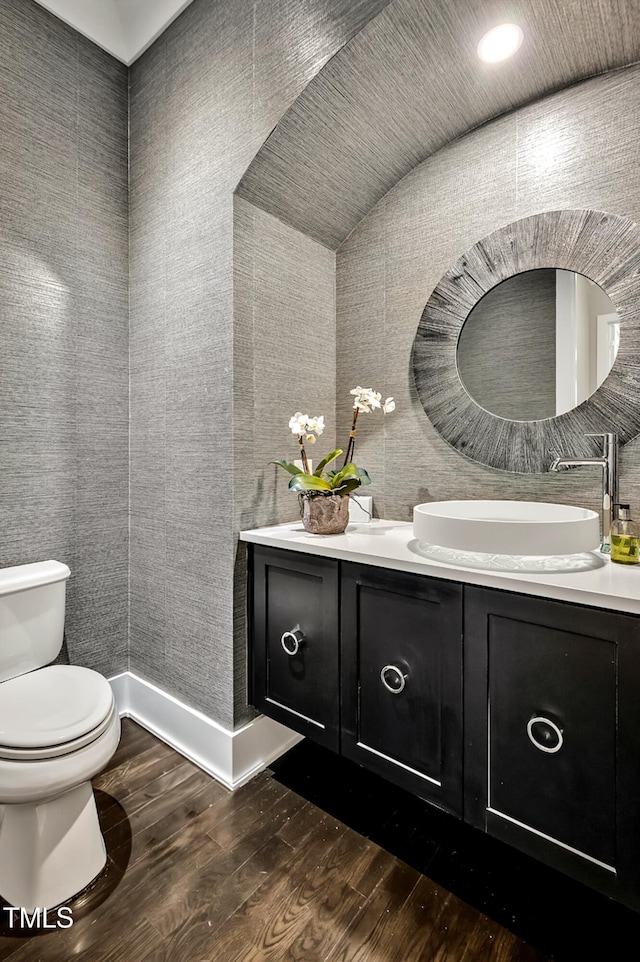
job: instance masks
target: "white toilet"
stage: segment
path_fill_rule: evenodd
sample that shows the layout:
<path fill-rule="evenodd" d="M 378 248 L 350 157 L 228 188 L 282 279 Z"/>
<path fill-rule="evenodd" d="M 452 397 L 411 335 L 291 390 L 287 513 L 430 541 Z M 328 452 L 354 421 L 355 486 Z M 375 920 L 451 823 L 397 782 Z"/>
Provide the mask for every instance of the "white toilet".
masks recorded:
<path fill-rule="evenodd" d="M 69 567 L 53 560 L 44 562 L 0 569 L 0 894 L 8 903 L 29 909 L 54 907 L 71 899 L 98 875 L 106 863 L 106 850 L 99 823 L 90 779 L 106 766 L 116 749 L 120 738 L 120 721 L 111 688 L 102 674 L 78 666 L 50 665 L 61 649 L 64 629 L 66 581 L 70 574 Z"/>

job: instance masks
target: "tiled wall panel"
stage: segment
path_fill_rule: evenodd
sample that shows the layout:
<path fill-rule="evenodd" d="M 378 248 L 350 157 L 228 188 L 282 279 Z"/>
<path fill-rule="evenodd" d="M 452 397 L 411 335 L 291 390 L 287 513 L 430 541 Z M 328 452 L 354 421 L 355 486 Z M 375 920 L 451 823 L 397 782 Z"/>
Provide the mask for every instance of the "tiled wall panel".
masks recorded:
<path fill-rule="evenodd" d="M 334 296 L 335 254 L 243 200 L 237 198 L 234 240 L 245 265 L 244 271 L 239 259 L 237 266 L 239 275 L 234 306 L 237 336 L 236 387 L 234 410 L 236 446 L 236 508 L 240 529 L 295 519 L 298 515 L 297 499 L 287 489 L 289 476 L 269 462 L 280 457 L 291 461 L 299 457 L 298 445 L 287 424 L 296 411 L 325 416 L 326 429 L 316 445 L 307 447 L 310 459 L 332 450 L 336 434 L 335 411 L 335 319 Z"/>
<path fill-rule="evenodd" d="M 299 455 L 298 443 L 287 425 L 291 416 L 299 410 L 312 416 L 325 415 L 326 430 L 314 446 L 307 445 L 307 455 L 316 461 L 334 448 L 336 435 L 335 390 L 335 253 L 237 197 L 235 203 L 234 240 L 236 281 L 234 291 L 234 422 L 235 456 L 234 489 L 236 530 L 298 519 L 299 515 L 297 496 L 288 490 L 289 474 L 269 463 L 275 459 L 295 460 Z M 246 703 L 245 663 L 243 656 L 245 640 L 245 587 L 244 544 L 239 544 L 235 565 L 236 669 L 234 690 L 237 717 L 241 717 Z"/>
<path fill-rule="evenodd" d="M 113 675 L 127 666 L 128 510 L 128 284 L 127 69 L 29 0 L 5 0 L 0 7 L 0 434 L 0 564 L 5 565 L 55 558 L 68 564 L 73 574 L 68 584 L 65 658 Z"/>
<path fill-rule="evenodd" d="M 351 333 L 349 340 L 336 331 L 336 413 L 338 429 L 338 446 L 345 449 L 353 415 L 353 398 L 349 392 L 357 386 L 368 387 L 380 392 L 385 398 L 391 395 L 385 350 L 385 259 L 384 228 L 381 219 L 382 209 L 377 209 L 353 238 L 353 243 L 336 262 L 336 312 Z M 367 488 L 366 494 L 380 495 L 384 489 L 384 415 L 379 411 L 358 415 L 354 455 L 355 463 L 369 471 L 373 486 Z M 361 340 L 368 347 L 364 352 L 357 347 Z"/>
<path fill-rule="evenodd" d="M 384 4 L 323 0 L 302 4 L 284 0 L 195 0 L 131 69 L 131 619 L 130 652 L 132 669 L 178 695 L 229 727 L 247 718 L 244 613 L 244 558 L 236 552 L 238 529 L 295 514 L 295 503 L 266 461 L 289 453 L 288 419 L 298 404 L 321 405 L 330 422 L 334 400 L 334 257 L 326 249 L 247 206 L 234 226 L 233 191 L 269 131 L 311 77 Z M 299 362 L 293 361 L 292 344 L 307 348 Z"/>
<path fill-rule="evenodd" d="M 227 726 L 233 725 L 233 560 L 232 323 L 232 171 L 236 164 L 233 129 L 243 131 L 237 119 L 251 117 L 253 2 L 232 4 L 194 2 L 131 70 L 131 667 L 135 670 L 202 709 Z"/>
<path fill-rule="evenodd" d="M 584 207 L 607 210 L 640 221 L 640 184 L 638 180 L 637 139 L 640 97 L 640 68 L 632 67 L 576 85 L 473 132 L 422 164 L 396 186 L 364 220 L 337 252 L 337 344 L 339 397 L 380 352 L 380 328 L 384 327 L 385 390 L 397 397 L 398 410 L 385 419 L 383 448 L 379 439 L 361 444 L 359 459 L 375 478 L 376 513 L 388 518 L 410 520 L 413 505 L 421 501 L 457 498 L 498 498 L 556 501 L 597 509 L 601 480 L 598 467 L 556 475 L 522 475 L 493 470 L 464 458 L 436 434 L 416 397 L 411 366 L 411 347 L 425 303 L 444 272 L 477 240 L 507 223 L 545 209 Z M 620 494 L 640 508 L 640 440 L 632 441 L 622 449 Z M 373 264 L 385 282 L 374 298 L 362 280 Z"/>

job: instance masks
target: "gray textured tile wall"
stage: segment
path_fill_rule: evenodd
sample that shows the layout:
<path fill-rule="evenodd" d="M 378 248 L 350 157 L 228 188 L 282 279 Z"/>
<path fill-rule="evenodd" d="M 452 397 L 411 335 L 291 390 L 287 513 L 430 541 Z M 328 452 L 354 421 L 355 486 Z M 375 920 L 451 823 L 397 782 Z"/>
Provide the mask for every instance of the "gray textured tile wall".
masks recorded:
<path fill-rule="evenodd" d="M 251 118 L 253 2 L 205 3 L 196 0 L 131 70 L 131 605 L 130 668 L 201 708 L 227 727 L 233 724 L 233 370 L 232 243 L 234 170 L 246 163 L 247 141 L 240 118 Z"/>
<path fill-rule="evenodd" d="M 336 435 L 335 410 L 335 253 L 237 197 L 235 204 L 234 244 L 238 254 L 234 309 L 236 337 L 234 425 L 236 440 L 236 505 L 239 529 L 292 520 L 298 516 L 297 500 L 287 489 L 289 476 L 269 462 L 276 458 L 295 460 L 300 454 L 287 422 L 296 411 L 325 416 L 326 429 L 318 443 L 306 449 L 310 459 L 332 450 Z"/>
<path fill-rule="evenodd" d="M 29 0 L 4 0 L 0 8 L 0 368 L 0 564 L 4 566 L 55 558 L 68 564 L 72 573 L 67 593 L 66 644 L 70 661 L 112 674 L 127 668 L 128 510 L 128 274 L 127 69 Z"/>
<path fill-rule="evenodd" d="M 335 447 L 336 428 L 335 417 L 335 253 L 246 202 L 236 197 L 234 224 L 234 462 L 235 530 L 295 520 L 299 517 L 297 497 L 288 490 L 289 475 L 268 462 L 279 457 L 294 461 L 299 455 L 296 441 L 287 425 L 290 418 L 298 409 L 312 416 L 325 415 L 326 430 L 314 446 L 307 446 L 307 455 L 317 461 Z M 236 645 L 238 652 L 234 690 L 237 716 L 241 716 L 246 704 L 246 672 L 242 654 L 245 644 L 246 576 L 243 544 L 239 544 L 235 567 Z"/>
<path fill-rule="evenodd" d="M 263 461 L 287 454 L 287 422 L 297 403 L 292 387 L 279 384 L 277 378 L 298 375 L 306 388 L 299 402 L 334 404 L 334 359 L 333 254 L 246 206 L 234 210 L 233 191 L 272 126 L 319 69 L 384 3 L 315 0 L 302 4 L 288 0 L 196 0 L 131 69 L 131 526 L 130 659 L 132 669 L 188 701 L 228 727 L 247 717 L 242 554 L 236 555 L 237 528 L 291 509 L 282 478 L 277 489 L 274 469 L 265 469 Z M 290 344 L 296 338 L 305 340 L 305 325 L 318 327 L 319 317 L 327 336 L 309 344 L 318 354 L 302 367 L 292 363 Z"/>
<path fill-rule="evenodd" d="M 373 474 L 377 514 L 408 521 L 415 502 L 453 498 L 509 498 L 565 502 L 596 508 L 600 484 L 599 469 L 576 471 L 564 476 L 510 474 L 479 465 L 458 454 L 436 434 L 416 398 L 410 360 L 412 343 L 424 305 L 442 275 L 474 242 L 502 225 L 542 210 L 583 207 L 610 211 L 640 221 L 640 179 L 637 162 L 637 133 L 640 123 L 640 68 L 632 67 L 578 84 L 473 132 L 429 159 L 404 178 L 363 221 L 337 252 L 337 381 L 339 398 L 365 368 L 371 379 L 384 378 L 384 390 L 397 396 L 398 410 L 385 420 L 383 434 L 362 431 L 357 459 Z M 621 496 L 640 510 L 640 439 L 625 445 L 621 454 Z"/>

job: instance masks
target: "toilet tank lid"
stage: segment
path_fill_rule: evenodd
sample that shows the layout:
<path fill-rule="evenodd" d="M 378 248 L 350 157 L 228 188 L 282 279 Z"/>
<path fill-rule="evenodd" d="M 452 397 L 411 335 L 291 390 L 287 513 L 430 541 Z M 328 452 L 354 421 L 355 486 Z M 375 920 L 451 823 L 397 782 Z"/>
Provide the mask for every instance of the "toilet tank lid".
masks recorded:
<path fill-rule="evenodd" d="M 54 560 L 49 560 L 36 563 L 0 568 L 0 595 L 12 593 L 68 579 L 70 575 L 70 569 L 64 564 Z"/>

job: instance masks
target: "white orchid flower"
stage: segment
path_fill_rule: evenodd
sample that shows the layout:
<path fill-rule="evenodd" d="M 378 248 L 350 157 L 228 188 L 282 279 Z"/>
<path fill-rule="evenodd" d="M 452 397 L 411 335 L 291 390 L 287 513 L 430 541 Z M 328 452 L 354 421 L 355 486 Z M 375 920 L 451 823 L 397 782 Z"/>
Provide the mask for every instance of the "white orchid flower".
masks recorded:
<path fill-rule="evenodd" d="M 354 405 L 354 409 L 368 413 L 373 409 L 381 408 L 381 394 L 375 391 L 371 388 L 365 388 L 358 386 L 349 393 L 355 397 Z"/>
<path fill-rule="evenodd" d="M 313 431 L 316 435 L 320 436 L 324 430 L 324 418 L 325 417 L 321 416 L 316 418 L 310 418 L 306 425 L 305 430 L 309 431 Z"/>
<path fill-rule="evenodd" d="M 395 401 L 392 397 L 387 398 L 382 406 L 382 409 L 384 414 L 390 413 L 394 411 L 396 407 Z"/>
<path fill-rule="evenodd" d="M 296 412 L 290 420 L 289 423 L 289 427 L 293 434 L 298 436 L 304 433 L 308 419 L 308 415 L 303 414 L 300 412 Z"/>

